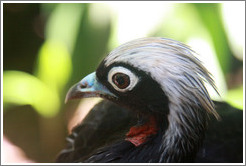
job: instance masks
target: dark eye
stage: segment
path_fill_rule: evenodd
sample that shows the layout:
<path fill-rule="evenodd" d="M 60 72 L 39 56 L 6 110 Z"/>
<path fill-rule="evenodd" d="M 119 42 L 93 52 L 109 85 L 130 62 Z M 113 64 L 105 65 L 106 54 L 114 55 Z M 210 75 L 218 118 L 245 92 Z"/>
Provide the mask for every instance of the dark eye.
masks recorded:
<path fill-rule="evenodd" d="M 112 80 L 113 82 L 118 88 L 123 89 L 124 89 L 129 86 L 130 82 L 130 79 L 128 75 L 121 73 L 117 73 L 113 75 Z"/>

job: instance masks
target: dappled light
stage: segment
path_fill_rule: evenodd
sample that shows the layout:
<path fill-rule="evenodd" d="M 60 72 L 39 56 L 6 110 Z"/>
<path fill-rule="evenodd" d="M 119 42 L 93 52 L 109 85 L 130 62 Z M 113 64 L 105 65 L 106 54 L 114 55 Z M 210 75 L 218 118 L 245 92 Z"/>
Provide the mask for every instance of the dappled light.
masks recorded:
<path fill-rule="evenodd" d="M 36 70 L 36 74 L 39 79 L 46 84 L 49 88 L 55 90 L 53 91 L 57 91 L 57 95 L 58 94 L 63 91 L 64 87 L 69 79 L 71 74 L 72 66 L 71 61 L 71 57 L 68 51 L 66 46 L 58 40 L 59 41 L 46 40 L 46 41 L 41 48 L 39 54 L 38 61 L 38 65 Z"/>
<path fill-rule="evenodd" d="M 60 101 L 58 97 L 57 93 L 55 93 L 54 89 L 51 89 L 45 85 L 45 84 L 35 77 L 29 74 L 23 72 L 17 71 L 5 71 L 3 77 L 3 101 L 6 107 L 7 105 L 13 104 L 24 105 L 29 104 L 35 108 L 42 116 L 48 116 L 46 117 L 54 116 L 59 110 Z"/>
<path fill-rule="evenodd" d="M 206 86 L 213 100 L 225 101 L 235 107 L 243 110 L 243 75 L 245 35 L 245 2 L 204 3 L 152 2 L 122 2 L 74 3 L 23 3 L 17 4 L 3 3 L 3 20 L 4 25 L 3 36 L 3 118 L 4 148 L 2 152 L 9 156 L 5 163 L 22 162 L 53 162 L 57 154 L 65 144 L 65 137 L 85 116 L 89 111 L 100 99 L 84 99 L 65 104 L 64 100 L 69 87 L 78 82 L 89 73 L 95 71 L 100 61 L 113 49 L 121 44 L 134 39 L 144 37 L 162 37 L 177 40 L 188 45 L 196 52 L 197 56 L 212 75 L 218 90 L 219 94 L 210 86 Z M 36 151 L 24 144 L 22 139 L 17 139 L 19 133 L 14 120 L 19 118 L 15 111 L 24 111 L 26 110 L 34 112 L 25 112 L 30 119 L 39 119 L 34 121 L 22 120 L 28 127 L 26 135 L 34 135 L 38 137 L 27 137 L 25 141 L 36 147 Z M 11 154 L 13 149 L 17 149 L 16 156 Z M 38 26 L 39 32 L 34 31 Z M 60 138 L 59 142 L 53 139 Z M 23 61 L 18 60 L 21 56 Z M 36 126 L 34 134 L 33 127 Z M 54 147 L 49 147 L 55 143 Z M 21 156 L 21 160 L 16 160 Z M 12 131 L 8 133 L 7 129 Z"/>
<path fill-rule="evenodd" d="M 235 3 L 225 3 L 221 5 L 222 19 L 223 17 L 225 30 L 226 31 L 229 39 L 230 39 L 229 42 L 231 46 L 231 48 L 234 53 L 233 55 L 237 57 L 238 59 L 243 60 L 243 47 L 245 43 L 245 24 L 242 24 L 242 20 L 244 19 L 245 13 L 244 7 L 242 4 L 239 8 L 239 4 Z"/>
<path fill-rule="evenodd" d="M 2 162 L 5 163 L 32 163 L 35 162 L 27 158 L 25 154 L 20 148 L 16 146 L 12 143 L 5 137 L 3 137 L 3 140 L 2 145 L 6 153 L 3 154 L 2 158 Z M 16 157 L 11 157 L 14 156 Z M 10 154 L 12 155 L 9 155 Z"/>

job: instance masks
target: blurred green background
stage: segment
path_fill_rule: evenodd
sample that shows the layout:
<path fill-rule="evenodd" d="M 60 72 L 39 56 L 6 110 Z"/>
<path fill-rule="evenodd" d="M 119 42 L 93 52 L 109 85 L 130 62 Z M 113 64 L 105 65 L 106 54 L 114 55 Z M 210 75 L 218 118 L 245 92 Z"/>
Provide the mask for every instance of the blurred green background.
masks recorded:
<path fill-rule="evenodd" d="M 213 75 L 221 96 L 216 95 L 214 91 L 209 91 L 213 99 L 226 101 L 235 107 L 243 109 L 243 59 L 245 36 L 245 2 L 236 2 L 212 3 L 179 3 L 157 2 L 119 2 L 97 3 L 45 3 L 41 4 L 37 3 L 3 3 L 3 10 L 3 130 L 4 138 L 3 145 L 8 140 L 14 148 L 18 148 L 23 158 L 19 160 L 17 155 L 3 146 L 4 162 L 53 162 L 57 154 L 65 145 L 65 137 L 71 129 L 70 122 L 75 116 L 80 117 L 75 112 L 80 106 L 80 101 L 74 101 L 64 104 L 65 95 L 70 86 L 80 80 L 89 73 L 93 72 L 101 60 L 111 50 L 121 44 L 133 39 L 149 36 L 157 36 L 175 39 L 191 46 L 199 55 L 204 64 Z"/>

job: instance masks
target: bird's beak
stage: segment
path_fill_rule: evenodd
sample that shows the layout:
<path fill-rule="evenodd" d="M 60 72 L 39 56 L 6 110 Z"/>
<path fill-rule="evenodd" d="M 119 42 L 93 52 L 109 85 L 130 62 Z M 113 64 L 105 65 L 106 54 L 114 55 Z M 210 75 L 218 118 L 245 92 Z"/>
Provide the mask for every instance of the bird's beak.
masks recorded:
<path fill-rule="evenodd" d="M 88 75 L 79 82 L 70 88 L 66 96 L 65 103 L 69 100 L 74 99 L 84 98 L 95 97 L 106 97 L 104 96 L 113 97 L 117 97 L 109 91 L 106 87 L 99 82 L 97 81 L 95 72 L 94 72 Z"/>

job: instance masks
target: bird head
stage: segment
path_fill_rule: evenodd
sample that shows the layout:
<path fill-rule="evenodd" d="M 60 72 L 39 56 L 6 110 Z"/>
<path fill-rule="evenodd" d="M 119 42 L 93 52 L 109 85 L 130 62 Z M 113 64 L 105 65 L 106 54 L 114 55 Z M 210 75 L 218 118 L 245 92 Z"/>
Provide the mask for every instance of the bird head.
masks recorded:
<path fill-rule="evenodd" d="M 218 118 L 219 117 L 214 108 L 214 105 L 204 85 L 204 81 L 208 83 L 216 90 L 213 80 L 208 72 L 199 59 L 195 57 L 195 52 L 185 45 L 177 41 L 164 38 L 153 37 L 151 38 L 143 38 L 134 40 L 124 44 L 115 49 L 106 56 L 102 61 L 95 72 L 91 73 L 70 89 L 66 97 L 66 100 L 77 98 L 98 96 L 107 99 L 142 115 L 149 117 L 149 124 L 140 129 L 132 127 L 129 132 L 126 139 L 137 146 L 141 145 L 146 138 L 151 134 L 156 134 L 156 131 L 162 130 L 161 143 L 160 149 L 166 157 L 161 156 L 159 162 L 188 161 L 194 157 L 203 139 L 205 129 L 206 129 L 208 115 L 211 114 Z M 139 138 L 139 132 L 144 130 L 150 128 L 147 132 L 143 133 L 144 137 Z"/>
<path fill-rule="evenodd" d="M 163 38 L 151 37 L 153 38 L 143 38 L 131 41 L 118 47 L 109 54 L 100 64 L 96 71 L 88 75 L 70 89 L 66 97 L 66 101 L 71 99 L 87 97 L 101 97 L 107 99 L 141 113 L 173 114 L 173 116 L 177 116 L 178 112 L 184 107 L 191 107 L 199 109 L 204 109 L 207 113 L 211 113 L 217 116 L 213 103 L 204 85 L 203 81 L 206 81 L 216 89 L 213 81 L 208 71 L 204 68 L 199 60 L 193 55 L 196 53 L 187 46 L 177 41 Z"/>

